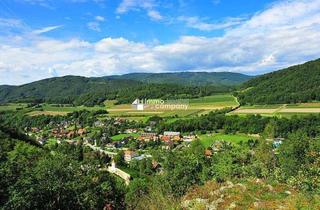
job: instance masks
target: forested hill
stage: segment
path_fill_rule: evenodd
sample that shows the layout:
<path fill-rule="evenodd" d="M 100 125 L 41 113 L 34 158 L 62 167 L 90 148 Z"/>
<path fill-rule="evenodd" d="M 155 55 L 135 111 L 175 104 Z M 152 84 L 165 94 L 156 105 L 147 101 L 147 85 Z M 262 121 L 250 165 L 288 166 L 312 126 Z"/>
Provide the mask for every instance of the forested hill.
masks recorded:
<path fill-rule="evenodd" d="M 316 100 L 319 101 L 320 99 L 320 59 L 319 59 L 302 64 L 294 66 L 281 70 L 267 74 L 261 76 L 248 81 L 243 84 L 242 89 L 238 94 L 238 98 L 241 104 L 264 104 L 287 103 L 308 102 Z"/>
<path fill-rule="evenodd" d="M 165 84 L 163 83 L 175 84 L 192 85 L 190 86 L 208 85 L 223 86 L 238 85 L 252 78 L 251 76 L 246 75 L 238 73 L 226 72 L 178 72 L 174 73 L 134 73 L 116 76 L 110 76 L 104 77 L 110 79 L 127 79 L 144 82 L 148 83 Z"/>
<path fill-rule="evenodd" d="M 149 84 L 132 80 L 97 78 L 88 78 L 76 76 L 65 76 L 41 80 L 39 81 L 19 86 L 0 86 L 0 103 L 15 102 L 31 102 L 40 103 L 44 102 L 51 103 L 85 105 L 89 106 L 93 105 L 100 104 L 107 99 L 117 99 L 119 103 L 130 103 L 136 98 L 170 98 L 174 97 L 183 98 L 189 98 L 209 95 L 214 93 L 232 91 L 230 87 L 203 86 L 199 87 L 193 87 L 169 84 Z"/>

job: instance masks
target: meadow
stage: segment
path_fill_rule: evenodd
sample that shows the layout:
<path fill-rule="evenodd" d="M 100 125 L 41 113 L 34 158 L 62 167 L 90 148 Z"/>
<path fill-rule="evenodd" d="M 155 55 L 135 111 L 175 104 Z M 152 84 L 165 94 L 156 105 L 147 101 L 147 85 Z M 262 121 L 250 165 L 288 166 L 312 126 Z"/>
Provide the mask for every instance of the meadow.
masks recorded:
<path fill-rule="evenodd" d="M 124 138 L 131 137 L 129 136 L 136 138 L 140 135 L 137 133 L 132 133 L 130 134 L 119 134 L 111 137 L 112 140 L 114 141 L 118 141 L 123 139 Z"/>
<path fill-rule="evenodd" d="M 10 111 L 24 108 L 28 105 L 27 104 L 21 103 L 8 103 L 10 104 L 6 104 L 0 105 L 0 111 Z"/>
<path fill-rule="evenodd" d="M 201 142 L 204 147 L 210 147 L 215 141 L 219 141 L 221 140 L 233 143 L 234 144 L 238 144 L 241 142 L 246 142 L 251 139 L 256 139 L 256 137 L 254 137 L 244 134 L 226 134 L 218 133 L 215 133 L 211 134 L 203 134 L 199 135 L 200 142 Z"/>

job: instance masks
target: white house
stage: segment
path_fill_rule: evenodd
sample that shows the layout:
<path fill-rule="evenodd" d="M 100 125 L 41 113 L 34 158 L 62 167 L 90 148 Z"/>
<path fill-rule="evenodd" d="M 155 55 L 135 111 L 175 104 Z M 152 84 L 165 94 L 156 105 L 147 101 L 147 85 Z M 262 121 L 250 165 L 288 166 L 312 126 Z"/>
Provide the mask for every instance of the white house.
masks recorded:
<path fill-rule="evenodd" d="M 132 104 L 133 109 L 139 110 L 140 111 L 144 110 L 145 106 L 145 104 L 140 102 L 139 98 L 138 100 L 137 98 Z"/>

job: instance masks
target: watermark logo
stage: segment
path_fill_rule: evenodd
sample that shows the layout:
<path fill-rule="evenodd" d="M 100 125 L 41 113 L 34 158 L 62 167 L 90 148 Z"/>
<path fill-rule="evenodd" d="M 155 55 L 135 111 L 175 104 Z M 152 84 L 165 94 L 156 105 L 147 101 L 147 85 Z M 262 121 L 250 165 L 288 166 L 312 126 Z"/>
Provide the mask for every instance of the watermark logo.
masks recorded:
<path fill-rule="evenodd" d="M 132 104 L 132 108 L 136 110 L 142 111 L 147 109 L 152 110 L 187 110 L 189 107 L 189 99 L 172 99 L 168 100 L 158 99 L 135 99 L 133 103 Z"/>

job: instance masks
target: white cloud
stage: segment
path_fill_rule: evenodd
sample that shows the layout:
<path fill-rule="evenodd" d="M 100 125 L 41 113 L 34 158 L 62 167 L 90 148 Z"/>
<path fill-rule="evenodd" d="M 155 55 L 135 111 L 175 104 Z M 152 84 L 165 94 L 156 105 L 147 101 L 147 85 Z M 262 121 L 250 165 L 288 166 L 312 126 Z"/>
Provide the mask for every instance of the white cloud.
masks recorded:
<path fill-rule="evenodd" d="M 187 27 L 193 28 L 196 29 L 203 31 L 211 31 L 216 30 L 225 29 L 239 25 L 244 22 L 244 18 L 228 18 L 223 21 L 224 22 L 214 23 L 209 23 L 205 22 L 200 18 L 196 16 L 191 17 L 181 16 L 177 18 L 179 19 L 178 20 L 185 23 Z"/>
<path fill-rule="evenodd" d="M 224 35 L 217 37 L 184 36 L 175 42 L 168 44 L 160 44 L 156 43 L 151 45 L 131 41 L 124 38 L 106 38 L 93 43 L 75 39 L 64 41 L 46 38 L 42 35 L 26 35 L 5 37 L 0 35 L 0 84 L 19 84 L 53 76 L 59 76 L 71 74 L 86 76 L 97 76 L 135 72 L 161 72 L 186 70 L 193 71 L 230 71 L 257 74 L 285 67 L 320 57 L 320 0 L 299 0 L 295 1 L 285 1 L 276 3 L 265 10 L 256 14 L 239 25 L 227 30 Z"/>
<path fill-rule="evenodd" d="M 46 27 L 36 30 L 35 30 L 31 33 L 37 34 L 41 34 L 49 32 L 60 28 L 64 26 L 62 25 L 59 25 L 55 26 L 50 26 Z"/>
<path fill-rule="evenodd" d="M 148 13 L 148 15 L 151 19 L 156 20 L 162 20 L 163 18 L 163 17 L 158 11 L 154 10 L 149 10 Z"/>
<path fill-rule="evenodd" d="M 102 16 L 97 16 L 95 17 L 96 21 L 104 22 L 105 20 L 106 19 Z"/>
<path fill-rule="evenodd" d="M 100 23 L 98 22 L 88 22 L 87 25 L 87 27 L 91 30 L 98 32 L 101 32 Z"/>
<path fill-rule="evenodd" d="M 20 20 L 16 19 L 12 19 L 0 18 L 0 27 L 16 28 L 22 28 L 23 26 L 22 22 Z"/>
<path fill-rule="evenodd" d="M 157 21 L 161 20 L 164 18 L 163 17 L 160 13 L 160 12 L 155 9 L 158 5 L 156 1 L 154 0 L 122 0 L 122 1 L 117 8 L 116 11 L 117 14 L 124 14 L 130 11 L 138 11 L 142 10 L 146 11 L 146 13 L 152 20 Z"/>
<path fill-rule="evenodd" d="M 95 16 L 94 19 L 94 21 L 88 22 L 87 25 L 88 29 L 98 32 L 101 32 L 101 23 L 105 21 L 105 18 L 102 16 Z"/>

